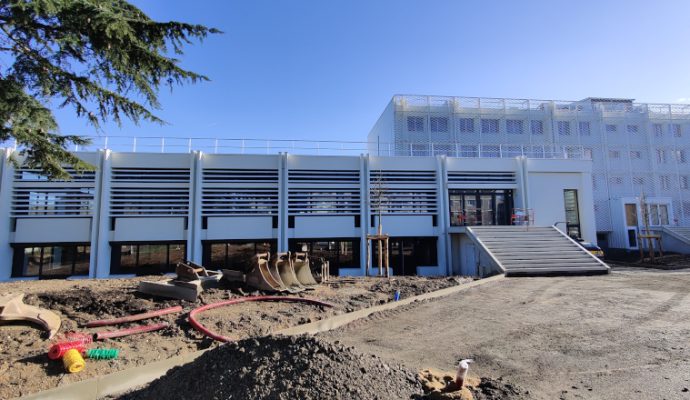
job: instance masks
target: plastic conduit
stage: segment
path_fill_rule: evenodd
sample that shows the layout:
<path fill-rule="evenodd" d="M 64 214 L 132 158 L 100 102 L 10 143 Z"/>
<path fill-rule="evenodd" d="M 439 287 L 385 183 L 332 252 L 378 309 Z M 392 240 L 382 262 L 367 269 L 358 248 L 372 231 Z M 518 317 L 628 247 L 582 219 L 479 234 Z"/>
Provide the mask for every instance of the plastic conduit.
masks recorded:
<path fill-rule="evenodd" d="M 91 321 L 85 324 L 86 327 L 97 327 L 111 325 L 120 324 L 128 322 L 132 322 L 164 315 L 172 313 L 180 312 L 184 309 L 180 306 L 175 306 L 173 307 L 136 314 L 131 315 L 119 318 Z"/>
<path fill-rule="evenodd" d="M 234 341 L 236 339 L 218 334 L 210 330 L 197 321 L 196 318 L 197 314 L 211 309 L 245 302 L 266 301 L 291 302 L 303 303 L 327 307 L 333 307 L 333 304 L 310 298 L 304 298 L 284 296 L 248 296 L 215 303 L 208 304 L 204 306 L 195 309 L 190 312 L 188 319 L 191 325 L 197 330 L 207 336 L 215 340 L 226 342 Z"/>

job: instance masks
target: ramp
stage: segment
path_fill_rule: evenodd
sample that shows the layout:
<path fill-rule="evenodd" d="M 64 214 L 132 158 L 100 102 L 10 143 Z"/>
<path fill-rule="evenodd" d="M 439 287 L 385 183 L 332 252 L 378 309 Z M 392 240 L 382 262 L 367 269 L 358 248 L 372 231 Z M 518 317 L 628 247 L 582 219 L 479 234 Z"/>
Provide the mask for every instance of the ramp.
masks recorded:
<path fill-rule="evenodd" d="M 611 270 L 606 264 L 594 256 L 582 247 L 575 241 L 554 227 L 516 226 L 475 226 L 466 228 L 467 234 L 497 265 L 507 276 L 527 275 L 574 274 L 607 273 Z"/>

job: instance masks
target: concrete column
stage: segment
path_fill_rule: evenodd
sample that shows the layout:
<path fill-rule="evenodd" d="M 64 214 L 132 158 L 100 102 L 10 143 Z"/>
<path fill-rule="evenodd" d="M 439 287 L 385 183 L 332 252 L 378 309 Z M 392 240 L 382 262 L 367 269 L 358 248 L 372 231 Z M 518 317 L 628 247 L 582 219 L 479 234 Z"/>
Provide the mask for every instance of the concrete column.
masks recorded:
<path fill-rule="evenodd" d="M 369 231 L 370 216 L 369 199 L 369 154 L 365 155 L 360 155 L 360 227 L 360 264 L 361 274 L 364 275 L 366 270 L 367 250 L 367 235 Z"/>
<path fill-rule="evenodd" d="M 11 215 L 11 206 L 14 168 L 10 161 L 12 149 L 6 147 L 0 155 L 0 251 L 0 281 L 5 281 L 11 278 L 12 270 L 12 249 L 10 245 L 12 222 Z"/>
<path fill-rule="evenodd" d="M 190 178 L 190 198 L 187 228 L 187 258 L 191 261 L 200 265 L 202 262 L 202 247 L 201 243 L 202 221 L 202 217 L 201 213 L 202 203 L 203 169 L 203 153 L 200 151 L 194 151 L 191 155 Z"/>
<path fill-rule="evenodd" d="M 289 157 L 288 153 L 280 153 L 279 188 L 279 219 L 278 242 L 278 252 L 284 252 L 288 251 L 288 157 Z"/>
<path fill-rule="evenodd" d="M 438 223 L 439 240 L 438 245 L 438 256 L 439 272 L 443 273 L 446 275 L 452 275 L 452 241 L 450 235 L 450 208 L 447 172 L 447 157 L 441 156 L 438 161 L 437 165 L 437 175 L 439 195 L 438 196 L 438 208 L 439 212 Z"/>
<path fill-rule="evenodd" d="M 101 218 L 101 203 L 104 199 L 108 199 L 107 195 L 105 196 L 101 193 L 103 164 L 103 160 L 105 156 L 105 150 L 99 150 L 99 154 L 97 162 L 95 164 L 96 169 L 94 183 L 94 198 L 93 211 L 91 219 L 90 240 L 90 250 L 89 269 L 88 278 L 96 278 L 96 271 L 100 220 Z"/>
<path fill-rule="evenodd" d="M 97 219 L 94 215 L 93 226 L 92 230 L 97 230 L 96 243 L 92 242 L 91 253 L 91 260 L 90 277 L 105 278 L 110 275 L 110 261 L 111 256 L 110 239 L 110 202 L 111 180 L 112 171 L 111 164 L 111 150 L 104 150 L 101 156 L 99 177 L 101 178 L 97 181 L 96 191 L 99 201 L 97 213 Z"/>
<path fill-rule="evenodd" d="M 581 175 L 581 190 L 578 190 L 578 204 L 580 215 L 580 226 L 582 239 L 597 244 L 596 227 L 596 216 L 594 211 L 594 207 L 592 183 L 592 176 L 591 172 L 583 172 Z"/>

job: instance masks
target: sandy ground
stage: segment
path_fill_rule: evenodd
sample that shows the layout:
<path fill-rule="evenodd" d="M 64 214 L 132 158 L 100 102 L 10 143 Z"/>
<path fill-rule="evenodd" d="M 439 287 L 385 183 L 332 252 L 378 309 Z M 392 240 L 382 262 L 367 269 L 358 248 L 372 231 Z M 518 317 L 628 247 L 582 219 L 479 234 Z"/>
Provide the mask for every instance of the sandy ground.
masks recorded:
<path fill-rule="evenodd" d="M 443 298 L 394 310 L 359 321 L 323 336 L 414 368 L 434 367 L 451 370 L 461 358 L 472 358 L 476 361 L 470 372 L 483 376 L 501 377 L 527 390 L 534 399 L 690 399 L 690 271 L 669 271 L 617 268 L 610 275 L 585 277 L 511 278 L 477 287 Z"/>
<path fill-rule="evenodd" d="M 26 292 L 25 303 L 47 308 L 58 313 L 62 319 L 61 332 L 72 330 L 91 333 L 101 330 L 112 330 L 139 324 L 167 321 L 171 326 L 161 331 L 98 342 L 98 347 L 119 348 L 122 354 L 117 360 L 105 361 L 88 360 L 85 370 L 77 374 L 66 374 L 62 362 L 49 360 L 46 354 L 51 343 L 40 330 L 21 324 L 0 325 L 0 399 L 16 397 L 186 353 L 219 345 L 197 332 L 186 321 L 188 311 L 203 304 L 224 300 L 245 294 L 261 294 L 244 289 L 241 293 L 235 284 L 227 284 L 203 293 L 199 302 L 193 303 L 176 300 L 166 300 L 138 294 L 136 288 L 140 279 L 164 279 L 149 277 L 145 278 L 101 280 L 61 280 L 0 283 L 0 293 Z M 317 298 L 334 304 L 333 309 L 289 303 L 248 303 L 212 310 L 201 315 L 200 322 L 224 335 L 239 338 L 268 334 L 273 331 L 392 301 L 395 290 L 400 290 L 402 298 L 472 281 L 467 278 L 443 278 L 395 277 L 390 280 L 383 278 L 338 279 L 298 296 Z M 87 329 L 81 327 L 86 321 L 124 316 L 130 314 L 169 307 L 182 304 L 184 312 L 127 325 Z"/>

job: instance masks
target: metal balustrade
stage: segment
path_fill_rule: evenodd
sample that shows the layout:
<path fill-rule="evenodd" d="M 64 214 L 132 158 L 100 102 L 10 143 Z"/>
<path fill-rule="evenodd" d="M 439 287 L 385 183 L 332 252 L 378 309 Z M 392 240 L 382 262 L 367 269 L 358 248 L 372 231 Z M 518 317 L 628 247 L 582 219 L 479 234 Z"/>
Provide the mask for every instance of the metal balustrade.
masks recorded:
<path fill-rule="evenodd" d="M 543 159 L 589 159 L 582 145 L 494 144 L 490 143 L 472 144 L 440 142 L 422 143 L 378 143 L 375 150 L 371 152 L 369 142 L 347 141 L 260 139 L 236 139 L 128 136 L 85 136 L 93 141 L 87 146 L 72 146 L 71 151 L 96 151 L 102 149 L 107 149 L 118 152 L 151 153 L 187 153 L 197 150 L 213 154 L 276 154 L 282 152 L 304 155 L 357 155 L 370 153 L 376 156 L 440 156 L 467 158 L 513 158 L 519 156 Z M 0 142 L 0 147 L 18 148 L 15 142 Z"/>

